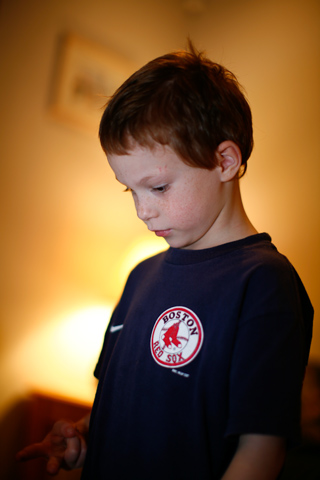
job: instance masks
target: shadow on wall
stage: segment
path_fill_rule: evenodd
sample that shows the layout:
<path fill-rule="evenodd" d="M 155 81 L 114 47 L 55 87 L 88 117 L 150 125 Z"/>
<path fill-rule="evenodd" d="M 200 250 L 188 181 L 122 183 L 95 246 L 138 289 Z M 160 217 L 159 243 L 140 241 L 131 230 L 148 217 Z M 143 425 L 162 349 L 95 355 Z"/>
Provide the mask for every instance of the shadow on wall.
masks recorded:
<path fill-rule="evenodd" d="M 0 463 L 0 479 L 5 480 L 47 480 L 51 478 L 45 471 L 45 459 L 40 459 L 20 464 L 15 461 L 15 453 L 25 445 L 39 441 L 46 435 L 56 420 L 63 418 L 77 420 L 89 412 L 91 406 L 60 398 L 34 393 L 28 399 L 20 402 L 13 406 L 0 423 L 1 454 Z M 320 480 L 320 365 L 310 364 L 307 369 L 303 390 L 302 401 L 302 431 L 303 441 L 301 446 L 289 452 L 287 458 L 284 470 L 279 480 Z M 62 471 L 54 478 L 58 480 L 80 480 L 80 469 L 70 472 Z"/>

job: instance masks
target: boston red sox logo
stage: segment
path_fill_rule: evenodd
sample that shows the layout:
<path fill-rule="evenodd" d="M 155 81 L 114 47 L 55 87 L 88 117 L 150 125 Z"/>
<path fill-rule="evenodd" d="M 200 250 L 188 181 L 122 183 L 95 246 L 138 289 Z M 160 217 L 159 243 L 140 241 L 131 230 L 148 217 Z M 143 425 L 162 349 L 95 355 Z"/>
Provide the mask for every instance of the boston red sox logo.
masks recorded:
<path fill-rule="evenodd" d="M 191 362 L 200 351 L 203 341 L 203 330 L 200 320 L 194 312 L 186 307 L 179 306 L 175 306 L 162 313 L 157 319 L 152 332 L 150 344 L 152 356 L 157 363 L 162 366 L 168 368 L 173 368 L 181 367 Z"/>

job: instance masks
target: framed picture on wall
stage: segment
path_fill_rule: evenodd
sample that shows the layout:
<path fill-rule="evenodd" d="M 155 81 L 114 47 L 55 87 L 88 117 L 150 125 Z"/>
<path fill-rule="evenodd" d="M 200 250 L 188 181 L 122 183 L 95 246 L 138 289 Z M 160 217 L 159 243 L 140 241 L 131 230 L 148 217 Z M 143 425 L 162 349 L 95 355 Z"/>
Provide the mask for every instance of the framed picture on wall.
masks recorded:
<path fill-rule="evenodd" d="M 107 100 L 123 82 L 135 69 L 131 62 L 120 57 L 115 52 L 75 34 L 68 34 L 63 39 L 57 60 L 57 65 L 50 103 L 50 112 L 56 119 L 93 134 L 97 135 L 100 119 Z"/>

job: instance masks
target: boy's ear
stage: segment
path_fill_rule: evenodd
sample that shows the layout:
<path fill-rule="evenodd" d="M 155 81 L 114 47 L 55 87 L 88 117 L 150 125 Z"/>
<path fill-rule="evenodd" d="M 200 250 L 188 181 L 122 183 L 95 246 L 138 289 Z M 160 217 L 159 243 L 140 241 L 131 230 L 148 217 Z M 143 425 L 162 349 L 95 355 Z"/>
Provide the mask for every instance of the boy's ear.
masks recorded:
<path fill-rule="evenodd" d="M 221 182 L 227 182 L 232 180 L 237 177 L 240 168 L 242 163 L 242 155 L 240 149 L 237 144 L 230 140 L 220 143 L 216 151 L 216 155 L 218 163 L 218 167 L 220 167 Z"/>

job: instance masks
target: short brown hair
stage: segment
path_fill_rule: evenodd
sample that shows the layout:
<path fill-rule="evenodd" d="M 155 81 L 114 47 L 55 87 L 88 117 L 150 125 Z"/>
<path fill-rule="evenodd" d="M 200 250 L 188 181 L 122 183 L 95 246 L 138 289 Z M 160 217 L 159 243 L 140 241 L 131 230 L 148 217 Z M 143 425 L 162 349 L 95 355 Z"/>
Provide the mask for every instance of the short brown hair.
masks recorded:
<path fill-rule="evenodd" d="M 188 165 L 212 170 L 216 165 L 215 153 L 219 144 L 226 140 L 233 140 L 241 150 L 242 158 L 242 176 L 245 172 L 247 163 L 253 147 L 252 119 L 250 107 L 236 78 L 229 70 L 205 57 L 202 53 L 196 51 L 190 42 L 188 51 L 178 51 L 154 59 L 138 70 L 121 85 L 108 102 L 101 120 L 99 134 L 102 147 L 107 154 L 128 154 L 132 140 L 142 146 L 152 147 L 156 144 L 168 145 Z"/>

